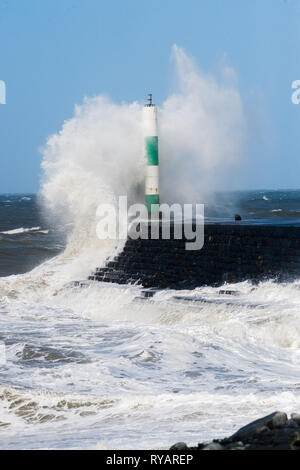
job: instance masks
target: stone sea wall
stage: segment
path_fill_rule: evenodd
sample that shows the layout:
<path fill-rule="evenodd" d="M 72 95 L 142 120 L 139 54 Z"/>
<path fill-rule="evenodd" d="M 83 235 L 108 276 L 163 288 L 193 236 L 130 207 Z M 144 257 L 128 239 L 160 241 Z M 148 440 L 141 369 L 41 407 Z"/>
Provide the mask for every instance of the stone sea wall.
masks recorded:
<path fill-rule="evenodd" d="M 126 283 L 136 283 L 148 288 L 172 288 L 179 289 L 207 285 L 217 286 L 221 284 L 242 281 L 247 279 L 255 281 L 270 278 L 276 278 L 280 280 L 286 280 L 298 277 L 300 273 L 300 227 L 292 226 L 248 225 L 236 223 L 231 225 L 217 224 L 209 224 L 205 226 L 204 235 L 204 245 L 202 249 L 197 251 L 187 251 L 185 247 L 186 239 L 176 240 L 173 235 L 169 240 L 161 239 L 161 233 L 159 239 L 147 239 L 127 240 L 123 251 L 113 259 L 108 260 L 105 267 L 97 269 L 89 279 L 107 282 Z"/>

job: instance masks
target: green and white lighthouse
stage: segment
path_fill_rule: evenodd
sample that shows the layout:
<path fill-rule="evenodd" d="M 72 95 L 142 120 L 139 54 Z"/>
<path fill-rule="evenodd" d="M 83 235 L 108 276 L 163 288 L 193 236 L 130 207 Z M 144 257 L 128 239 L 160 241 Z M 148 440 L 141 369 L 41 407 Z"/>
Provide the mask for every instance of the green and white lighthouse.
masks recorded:
<path fill-rule="evenodd" d="M 158 148 L 158 138 L 157 115 L 157 108 L 152 102 L 152 94 L 148 94 L 148 101 L 143 110 L 144 114 L 143 118 L 144 130 L 144 143 L 146 162 L 145 189 L 145 201 L 149 214 L 159 213 L 159 171 Z"/>

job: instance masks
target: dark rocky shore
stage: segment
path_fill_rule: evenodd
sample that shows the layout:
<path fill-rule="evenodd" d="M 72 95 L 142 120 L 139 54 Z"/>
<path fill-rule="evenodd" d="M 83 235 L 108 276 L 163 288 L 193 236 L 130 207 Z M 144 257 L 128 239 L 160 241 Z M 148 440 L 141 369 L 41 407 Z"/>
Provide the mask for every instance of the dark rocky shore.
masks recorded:
<path fill-rule="evenodd" d="M 170 450 L 178 451 L 197 450 L 263 450 L 300 450 L 300 414 L 293 413 L 289 419 L 285 412 L 274 412 L 241 428 L 231 436 L 227 438 L 214 440 L 208 443 L 200 443 L 195 447 L 188 447 L 186 443 L 180 442 L 172 446 Z"/>

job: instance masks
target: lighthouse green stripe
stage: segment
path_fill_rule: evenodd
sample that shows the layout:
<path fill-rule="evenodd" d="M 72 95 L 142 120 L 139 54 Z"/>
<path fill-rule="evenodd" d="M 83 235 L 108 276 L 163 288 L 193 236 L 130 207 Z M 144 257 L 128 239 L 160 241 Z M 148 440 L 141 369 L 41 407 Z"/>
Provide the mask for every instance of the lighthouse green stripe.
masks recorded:
<path fill-rule="evenodd" d="M 145 200 L 148 212 L 157 212 L 159 209 L 159 195 L 157 194 L 146 195 L 148 194 L 145 195 Z"/>
<path fill-rule="evenodd" d="M 158 137 L 156 136 L 152 136 L 148 137 L 145 137 L 145 144 L 146 150 L 147 164 L 152 166 L 153 165 L 158 165 Z"/>

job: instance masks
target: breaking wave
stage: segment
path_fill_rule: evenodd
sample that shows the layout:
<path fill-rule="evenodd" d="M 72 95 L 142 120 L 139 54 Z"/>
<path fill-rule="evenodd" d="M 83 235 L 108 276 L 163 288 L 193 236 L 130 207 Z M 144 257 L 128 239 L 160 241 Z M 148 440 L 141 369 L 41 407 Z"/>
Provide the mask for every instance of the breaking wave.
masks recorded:
<path fill-rule="evenodd" d="M 102 202 L 116 204 L 118 196 L 127 194 L 130 201 L 142 201 L 144 172 L 140 103 L 115 103 L 106 96 L 85 100 L 59 133 L 50 137 L 43 151 L 44 177 L 41 192 L 44 210 L 55 228 L 61 226 L 67 233 L 66 245 L 61 253 L 27 273 L 0 278 L 0 317 L 2 324 L 0 339 L 5 345 L 5 366 L 1 368 L 0 403 L 0 446 L 4 448 L 166 448 L 180 439 L 191 443 L 224 436 L 249 421 L 278 408 L 288 412 L 300 410 L 300 329 L 299 325 L 300 281 L 287 284 L 266 281 L 255 286 L 248 282 L 226 286 L 229 294 L 218 288 L 200 287 L 191 291 L 160 290 L 150 299 L 143 298 L 141 287 L 87 282 L 77 285 L 70 281 L 86 280 L 91 271 L 122 246 L 122 242 L 98 240 L 96 236 L 96 208 Z M 178 78 L 177 88 L 159 108 L 162 201 L 182 202 L 189 193 L 192 203 L 210 201 L 210 191 L 217 188 L 221 179 L 230 178 L 228 169 L 240 163 L 245 133 L 244 111 L 235 82 L 223 82 L 203 73 L 181 48 L 174 47 L 173 52 Z M 9 235 L 44 230 L 39 226 L 11 229 Z M 262 203 L 269 204 L 269 200 L 259 197 Z"/>

